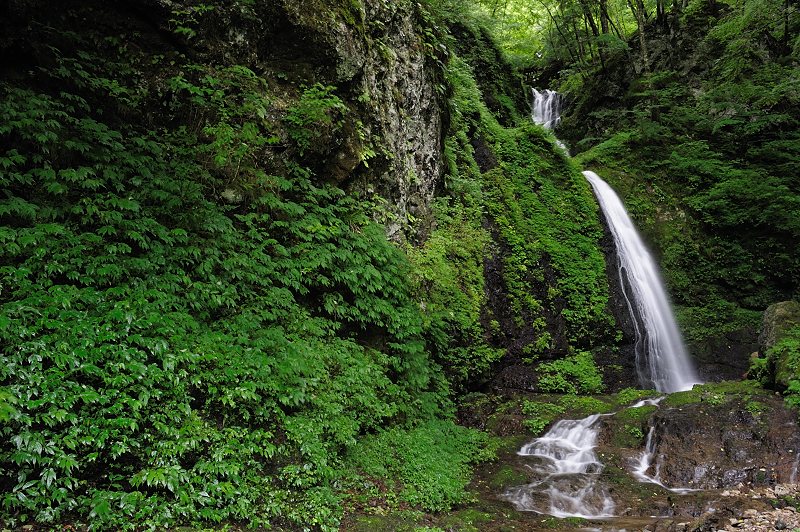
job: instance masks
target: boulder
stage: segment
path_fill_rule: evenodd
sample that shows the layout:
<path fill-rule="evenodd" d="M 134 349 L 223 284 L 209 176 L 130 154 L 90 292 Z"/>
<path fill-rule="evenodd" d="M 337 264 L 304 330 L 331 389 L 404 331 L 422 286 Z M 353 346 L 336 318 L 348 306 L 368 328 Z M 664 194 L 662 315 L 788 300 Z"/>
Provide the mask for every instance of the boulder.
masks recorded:
<path fill-rule="evenodd" d="M 784 301 L 769 306 L 764 313 L 761 332 L 759 336 L 760 352 L 764 354 L 779 341 L 786 337 L 788 333 L 792 328 L 800 326 L 800 304 L 796 301 Z"/>
<path fill-rule="evenodd" d="M 787 388 L 791 380 L 797 378 L 797 365 L 800 361 L 800 304 L 796 301 L 784 301 L 772 305 L 767 308 L 764 314 L 761 333 L 759 337 L 759 355 L 767 360 L 767 370 L 770 383 L 780 388 Z M 789 342 L 793 338 L 797 338 L 797 345 L 793 345 Z"/>

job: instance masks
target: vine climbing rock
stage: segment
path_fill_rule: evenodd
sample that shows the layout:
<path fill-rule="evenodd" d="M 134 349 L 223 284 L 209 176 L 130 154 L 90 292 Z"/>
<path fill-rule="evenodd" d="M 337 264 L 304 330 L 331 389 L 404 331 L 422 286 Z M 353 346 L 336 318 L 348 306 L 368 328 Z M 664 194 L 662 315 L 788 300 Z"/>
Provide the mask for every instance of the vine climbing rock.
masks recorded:
<path fill-rule="evenodd" d="M 800 331 L 800 304 L 796 301 L 784 301 L 769 306 L 764 313 L 761 333 L 759 337 L 759 356 L 767 358 L 769 377 L 773 384 L 781 388 L 789 387 L 789 381 L 796 377 L 791 368 L 790 359 L 797 356 L 797 349 L 781 348 L 780 343 L 790 337 L 793 331 Z M 799 333 L 795 332 L 795 336 Z"/>

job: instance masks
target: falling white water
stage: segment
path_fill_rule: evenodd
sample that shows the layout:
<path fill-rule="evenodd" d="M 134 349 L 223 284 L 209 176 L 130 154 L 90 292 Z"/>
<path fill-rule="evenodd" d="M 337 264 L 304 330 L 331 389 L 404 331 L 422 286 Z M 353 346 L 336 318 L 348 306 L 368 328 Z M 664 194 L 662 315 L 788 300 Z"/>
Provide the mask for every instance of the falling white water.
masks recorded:
<path fill-rule="evenodd" d="M 651 426 L 648 432 L 645 449 L 641 454 L 638 462 L 636 466 L 632 471 L 635 477 L 642 482 L 647 482 L 662 485 L 659 476 L 660 464 L 656 464 L 654 475 L 648 475 L 647 473 L 655 456 L 655 443 L 653 437 L 655 431 L 655 427 Z"/>
<path fill-rule="evenodd" d="M 660 480 L 660 470 L 661 462 L 656 456 L 655 426 L 651 426 L 646 441 L 645 449 L 641 454 L 632 472 L 635 478 L 641 482 L 655 484 L 674 493 L 684 494 L 689 492 L 698 491 L 697 489 L 680 487 L 676 488 L 667 486 Z M 653 467 L 652 474 L 647 473 Z M 655 458 L 656 460 L 655 466 L 652 465 Z M 663 456 L 659 456 L 658 458 L 663 458 Z"/>
<path fill-rule="evenodd" d="M 531 468 L 535 476 L 531 483 L 511 488 L 504 493 L 504 497 L 520 511 L 534 511 L 560 517 L 573 517 L 596 518 L 613 516 L 614 503 L 603 486 L 597 482 L 603 467 L 594 451 L 599 430 L 596 423 L 602 415 L 596 414 L 580 420 L 560 420 L 543 436 L 522 447 L 517 454 L 535 459 L 535 464 Z"/>
<path fill-rule="evenodd" d="M 532 88 L 534 99 L 532 111 L 532 119 L 534 123 L 539 124 L 548 129 L 554 129 L 560 122 L 560 113 L 561 97 L 557 92 L 547 89 L 540 91 L 534 88 Z"/>
<path fill-rule="evenodd" d="M 635 328 L 635 349 L 636 365 L 640 383 L 644 387 L 654 386 L 657 391 L 670 392 L 691 389 L 692 385 L 699 382 L 691 365 L 689 357 L 676 323 L 656 264 L 648 251 L 616 193 L 594 172 L 585 170 L 584 174 L 592 186 L 612 232 L 618 253 L 621 285 Z M 561 97 L 557 92 L 547 89 L 540 91 L 533 88 L 532 120 L 550 130 L 560 122 L 560 110 Z"/>
<path fill-rule="evenodd" d="M 655 455 L 655 439 L 654 441 L 655 426 L 651 426 L 648 432 L 645 449 L 641 454 L 637 463 L 632 472 L 639 481 L 652 483 L 663 486 L 660 480 L 660 463 L 656 463 L 654 474 L 649 476 L 647 472 L 650 468 Z M 637 408 L 645 406 L 654 406 L 661 402 L 666 396 L 656 398 L 641 400 L 629 408 Z"/>
<path fill-rule="evenodd" d="M 588 171 L 583 173 L 592 186 L 614 237 L 618 251 L 623 292 L 635 325 L 636 339 L 636 364 L 642 386 L 654 386 L 658 391 L 669 392 L 689 389 L 698 382 L 674 320 L 656 265 L 643 243 L 617 195 L 597 174 Z M 510 488 L 502 495 L 520 511 L 534 511 L 560 517 L 604 518 L 613 516 L 615 504 L 599 480 L 603 467 L 594 451 L 599 433 L 598 420 L 604 415 L 596 414 L 583 419 L 559 421 L 543 436 L 523 446 L 517 454 L 531 458 L 535 462 L 530 466 L 535 478 L 528 484 Z M 533 89 L 534 101 L 532 117 L 535 122 L 550 130 L 560 122 L 560 96 L 553 91 Z M 654 475 L 648 474 L 655 455 L 654 427 L 648 433 L 646 446 L 632 474 L 641 481 L 663 485 L 659 479 L 658 463 Z M 657 404 L 664 397 L 639 401 L 630 408 Z"/>
<path fill-rule="evenodd" d="M 613 189 L 594 172 L 584 171 L 584 175 L 591 184 L 614 238 L 618 255 L 621 283 L 626 301 L 634 322 L 636 337 L 635 349 L 636 363 L 640 384 L 644 386 L 654 386 L 656 390 L 666 392 L 687 390 L 700 381 L 695 374 L 674 317 L 656 264 L 627 213 L 622 202 Z"/>

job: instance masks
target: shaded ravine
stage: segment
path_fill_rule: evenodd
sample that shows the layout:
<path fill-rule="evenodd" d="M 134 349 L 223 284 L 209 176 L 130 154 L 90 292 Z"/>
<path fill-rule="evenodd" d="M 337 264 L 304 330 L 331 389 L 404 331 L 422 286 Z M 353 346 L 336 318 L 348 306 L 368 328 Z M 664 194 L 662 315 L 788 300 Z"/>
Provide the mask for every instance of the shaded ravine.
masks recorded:
<path fill-rule="evenodd" d="M 667 393 L 691 389 L 698 381 L 673 315 L 657 266 L 616 193 L 595 172 L 585 171 L 584 175 L 592 186 L 615 242 L 623 294 L 635 328 L 635 351 L 637 372 L 641 386 Z M 530 457 L 533 463 L 528 466 L 534 476 L 530 483 L 507 489 L 501 496 L 521 511 L 533 511 L 561 517 L 605 518 L 614 516 L 615 503 L 599 480 L 603 467 L 595 452 L 599 430 L 598 421 L 603 415 L 595 414 L 579 420 L 560 420 L 544 435 L 523 446 L 517 454 Z M 560 122 L 560 96 L 554 91 L 533 89 L 532 120 L 549 130 Z M 658 468 L 651 474 L 654 451 L 652 447 L 654 427 L 648 433 L 648 443 L 630 474 L 639 481 L 653 483 L 680 493 L 685 491 L 681 488 L 669 488 L 660 482 Z M 660 399 L 639 402 L 629 408 L 657 404 Z"/>

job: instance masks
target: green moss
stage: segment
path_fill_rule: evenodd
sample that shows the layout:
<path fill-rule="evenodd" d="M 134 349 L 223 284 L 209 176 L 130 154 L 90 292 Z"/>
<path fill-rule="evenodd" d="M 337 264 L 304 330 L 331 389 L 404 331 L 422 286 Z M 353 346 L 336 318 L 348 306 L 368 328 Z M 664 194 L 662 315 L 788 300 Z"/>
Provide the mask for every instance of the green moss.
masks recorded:
<path fill-rule="evenodd" d="M 397 491 L 402 500 L 430 511 L 441 511 L 450 509 L 453 505 L 470 499 L 466 489 L 471 473 L 470 463 L 494 458 L 496 445 L 481 433 L 446 422 L 435 421 L 419 425 L 412 429 L 394 428 L 363 439 L 362 443 L 350 453 L 348 460 L 351 467 L 362 472 L 368 478 L 378 479 L 388 487 L 390 492 Z"/>
<path fill-rule="evenodd" d="M 577 418 L 590 415 L 596 413 L 607 413 L 614 410 L 614 406 L 607 400 L 589 396 L 581 396 L 568 394 L 560 399 L 560 404 L 566 408 L 569 416 Z"/>
<path fill-rule="evenodd" d="M 641 390 L 633 388 L 625 388 L 610 398 L 615 406 L 615 409 L 620 409 L 623 407 L 627 407 L 636 402 L 642 399 L 656 397 L 662 394 L 654 390 Z"/>
<path fill-rule="evenodd" d="M 418 512 L 411 512 L 398 509 L 393 509 L 391 512 L 383 515 L 360 515 L 356 517 L 352 527 L 353 532 L 373 532 L 377 530 L 397 532 L 415 532 L 421 529 L 419 523 L 421 516 Z M 376 511 L 386 512 L 385 508 Z"/>
<path fill-rule="evenodd" d="M 717 383 L 710 383 L 699 385 L 695 385 L 692 390 L 687 391 L 675 392 L 667 396 L 662 404 L 671 407 L 677 407 L 689 404 L 694 404 L 703 402 L 713 406 L 716 406 L 733 398 L 739 396 L 743 396 L 748 397 L 754 394 L 762 394 L 766 392 L 756 381 L 745 380 L 743 381 L 725 381 Z"/>
<path fill-rule="evenodd" d="M 641 447 L 644 436 L 648 428 L 648 421 L 652 414 L 657 410 L 657 406 L 645 406 L 636 408 L 629 408 L 619 411 L 614 417 L 615 426 L 620 427 L 612 434 L 612 442 L 614 446 L 624 448 L 637 448 Z"/>
<path fill-rule="evenodd" d="M 528 475 L 506 464 L 504 464 L 494 473 L 489 482 L 491 487 L 496 490 L 498 490 L 512 486 L 524 484 L 529 481 Z"/>
<path fill-rule="evenodd" d="M 569 530 L 574 529 L 577 527 L 582 527 L 587 525 L 587 520 L 583 518 L 575 517 L 560 518 L 554 517 L 547 517 L 540 522 L 539 526 L 546 529 L 560 529 Z"/>
<path fill-rule="evenodd" d="M 439 524 L 443 530 L 457 530 L 467 532 L 478 532 L 484 529 L 486 524 L 491 522 L 496 518 L 493 514 L 484 512 L 476 509 L 465 509 L 453 513 L 443 518 Z"/>

